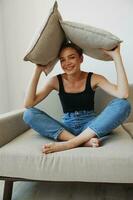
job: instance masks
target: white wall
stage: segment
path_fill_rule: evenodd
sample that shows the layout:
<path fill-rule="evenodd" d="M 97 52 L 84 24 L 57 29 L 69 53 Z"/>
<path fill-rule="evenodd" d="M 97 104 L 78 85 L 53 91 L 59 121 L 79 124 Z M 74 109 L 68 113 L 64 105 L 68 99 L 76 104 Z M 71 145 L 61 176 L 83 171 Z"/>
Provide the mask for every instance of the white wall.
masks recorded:
<path fill-rule="evenodd" d="M 10 101 L 9 110 L 16 109 L 23 107 L 23 100 L 27 85 L 31 76 L 32 71 L 34 67 L 33 63 L 22 61 L 26 50 L 36 30 L 42 23 L 48 14 L 50 9 L 55 0 L 0 0 L 4 3 L 2 8 L 3 12 L 2 21 L 4 24 L 4 43 L 6 62 L 6 66 L 8 70 L 8 75 L 9 99 Z M 121 50 L 123 58 L 129 81 L 129 83 L 133 83 L 132 74 L 133 73 L 132 62 L 133 26 L 132 28 L 133 10 L 133 2 L 130 0 L 114 0 L 110 1 L 104 0 L 96 1 L 98 0 L 58 0 L 59 9 L 61 13 L 64 20 L 66 20 L 84 23 L 101 28 L 109 31 L 116 35 L 124 41 Z M 105 62 L 93 59 L 85 56 L 84 63 L 82 64 L 82 68 L 87 71 L 93 71 L 105 75 L 109 80 L 114 81 L 116 80 L 115 68 L 113 62 Z M 45 76 L 41 76 L 40 87 L 42 87 L 45 80 Z M 53 104 L 53 98 L 51 98 L 47 107 L 49 110 Z M 59 72 L 60 68 L 58 63 L 54 71 Z M 1 34 L 0 37 L 1 40 Z"/>
<path fill-rule="evenodd" d="M 5 58 L 4 43 L 4 36 L 3 31 L 4 25 L 2 19 L 2 2 L 0 2 L 0 114 L 8 111 L 8 86 L 7 71 Z"/>

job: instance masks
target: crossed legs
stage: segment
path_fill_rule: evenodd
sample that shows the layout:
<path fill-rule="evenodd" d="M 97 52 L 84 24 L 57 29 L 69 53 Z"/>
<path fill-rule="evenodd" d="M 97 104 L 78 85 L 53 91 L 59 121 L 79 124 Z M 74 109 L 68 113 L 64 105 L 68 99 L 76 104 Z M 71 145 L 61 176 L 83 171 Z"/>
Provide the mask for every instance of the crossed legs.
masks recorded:
<path fill-rule="evenodd" d="M 50 143 L 43 145 L 42 149 L 43 153 L 47 154 L 50 153 L 60 151 L 71 149 L 77 147 L 81 145 L 83 146 L 90 147 L 98 147 L 99 145 L 99 141 L 97 137 L 96 139 L 96 135 L 94 131 L 88 128 L 87 129 L 83 131 L 80 135 L 76 136 L 75 136 L 70 133 L 66 131 L 63 131 L 60 135 L 59 139 L 62 140 L 66 140 L 62 142 L 59 142 Z"/>
<path fill-rule="evenodd" d="M 87 140 L 80 141 L 80 138 L 78 139 L 77 136 L 76 136 L 69 131 L 67 127 L 66 127 L 58 121 L 49 116 L 48 114 L 38 109 L 33 107 L 28 109 L 24 112 L 23 119 L 29 126 L 41 135 L 47 137 L 51 138 L 55 140 L 59 140 L 61 142 L 56 142 L 43 145 L 42 150 L 43 153 L 51 153 L 57 151 L 62 151 L 68 149 L 73 148 L 80 145 L 83 146 L 89 147 L 93 146 L 98 147 L 99 145 L 99 140 L 97 139 L 95 134 L 89 134 L 89 136 Z M 74 144 L 73 145 L 73 141 L 75 141 L 75 138 L 77 142 L 77 139 L 79 140 L 78 143 Z"/>
<path fill-rule="evenodd" d="M 80 146 L 99 146 L 99 138 L 98 140 L 97 135 L 101 138 L 107 134 L 122 123 L 128 116 L 131 110 L 131 107 L 129 103 L 126 99 L 121 99 L 115 98 L 117 99 L 112 100 L 106 107 L 95 119 L 86 129 L 77 136 L 75 136 L 66 129 L 58 122 L 54 120 L 44 112 L 34 108 L 28 109 L 25 111 L 23 119 L 28 124 L 36 131 L 42 135 L 48 137 L 62 141 L 63 142 L 56 142 L 43 145 L 42 151 L 47 154 L 48 153 L 49 153 L 66 150 Z M 58 134 L 58 139 L 57 137 Z"/>
<path fill-rule="evenodd" d="M 100 144 L 100 140 L 97 138 L 96 134 L 95 136 L 91 138 L 91 139 L 81 145 L 84 147 L 98 147 Z M 59 135 L 58 140 L 63 141 L 67 141 L 71 139 L 76 137 L 76 136 L 69 132 L 65 130 Z M 43 147 L 44 149 L 44 146 Z"/>
<path fill-rule="evenodd" d="M 47 144 L 43 146 L 43 152 L 47 154 L 47 153 L 51 153 L 53 152 L 66 150 L 77 147 L 81 145 L 86 146 L 93 146 L 95 143 L 98 148 L 99 144 L 99 141 L 97 137 L 97 133 L 101 137 L 105 136 L 107 134 L 117 127 L 128 117 L 131 110 L 131 108 L 130 104 L 126 99 L 122 99 L 116 98 L 117 99 L 113 99 L 106 107 L 96 118 L 89 127 L 84 130 L 81 134 L 75 137 L 71 135 L 67 134 L 65 136 L 66 137 L 68 138 L 68 141 L 63 142 L 59 143 L 53 143 Z M 63 134 L 59 137 L 63 138 L 65 134 Z"/>

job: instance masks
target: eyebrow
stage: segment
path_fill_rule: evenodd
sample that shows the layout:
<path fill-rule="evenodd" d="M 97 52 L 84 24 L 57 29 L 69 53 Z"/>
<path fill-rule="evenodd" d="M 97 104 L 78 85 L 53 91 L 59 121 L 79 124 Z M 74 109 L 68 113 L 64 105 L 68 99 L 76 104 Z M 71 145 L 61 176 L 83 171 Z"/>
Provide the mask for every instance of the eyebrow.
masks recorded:
<path fill-rule="evenodd" d="M 69 55 L 67 56 L 69 57 L 75 55 L 74 53 Z M 65 57 L 59 57 L 59 59 L 63 59 Z"/>

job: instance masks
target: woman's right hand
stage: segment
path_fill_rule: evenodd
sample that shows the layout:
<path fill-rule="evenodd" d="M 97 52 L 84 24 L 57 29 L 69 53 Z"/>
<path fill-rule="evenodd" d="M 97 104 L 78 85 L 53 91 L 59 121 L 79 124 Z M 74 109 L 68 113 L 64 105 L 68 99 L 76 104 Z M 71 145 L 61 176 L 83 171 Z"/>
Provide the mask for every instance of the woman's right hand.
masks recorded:
<path fill-rule="evenodd" d="M 42 72 L 43 70 L 44 72 L 45 66 L 44 65 L 36 64 L 36 71 Z"/>

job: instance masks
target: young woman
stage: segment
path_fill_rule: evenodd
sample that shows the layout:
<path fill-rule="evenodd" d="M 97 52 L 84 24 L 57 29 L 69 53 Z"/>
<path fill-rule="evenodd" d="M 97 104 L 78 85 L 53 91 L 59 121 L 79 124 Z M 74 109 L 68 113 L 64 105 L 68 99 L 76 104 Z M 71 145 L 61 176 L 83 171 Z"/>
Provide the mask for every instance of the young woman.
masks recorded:
<path fill-rule="evenodd" d="M 53 77 L 51 79 L 47 80 L 44 87 L 40 92 L 36 92 L 38 83 L 40 76 L 44 69 L 44 66 L 37 65 L 35 69 L 27 91 L 27 93 L 24 104 L 27 109 L 24 113 L 23 119 L 31 128 L 35 130 L 42 135 L 53 139 L 58 142 L 49 143 L 42 146 L 42 152 L 47 154 L 49 153 L 66 150 L 80 146 L 91 147 L 100 147 L 100 138 L 109 135 L 111 131 L 118 126 L 128 117 L 131 108 L 129 102 L 127 101 L 128 93 L 128 83 L 122 60 L 120 53 L 120 45 L 114 50 L 110 51 L 104 50 L 103 51 L 110 56 L 111 56 L 114 61 L 117 75 L 117 84 L 113 84 L 107 80 L 104 76 L 92 72 L 88 73 L 80 70 L 80 66 L 83 60 L 82 50 L 73 43 L 65 43 L 61 48 L 59 55 L 60 63 L 64 73 Z M 38 103 L 48 96 L 48 94 L 53 90 L 59 91 L 59 95 L 62 105 L 64 113 L 62 120 L 62 122 L 57 121 L 44 112 L 34 107 Z M 106 107 L 98 116 L 94 111 L 94 98 L 95 90 L 99 87 L 111 95 L 115 97 Z"/>

